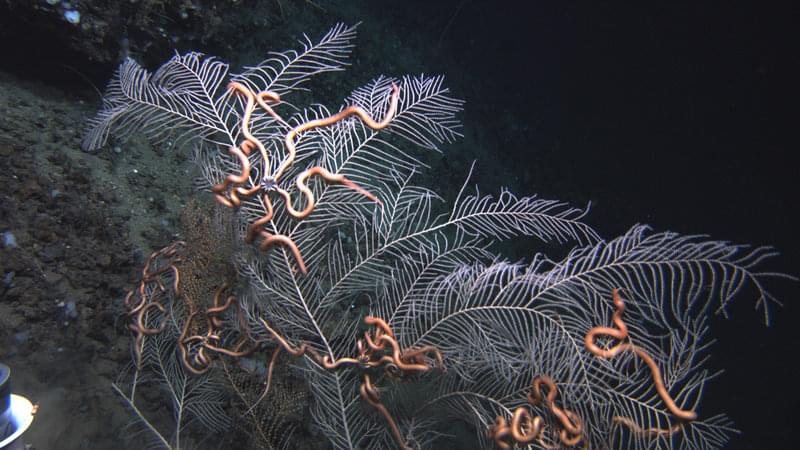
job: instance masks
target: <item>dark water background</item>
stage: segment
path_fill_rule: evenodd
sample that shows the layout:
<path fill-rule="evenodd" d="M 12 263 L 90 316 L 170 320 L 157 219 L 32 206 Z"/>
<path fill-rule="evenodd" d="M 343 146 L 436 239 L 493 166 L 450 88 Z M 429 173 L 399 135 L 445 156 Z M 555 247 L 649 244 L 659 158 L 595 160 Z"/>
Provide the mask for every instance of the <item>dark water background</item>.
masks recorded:
<path fill-rule="evenodd" d="M 725 3 L 719 2 L 648 2 L 644 4 L 601 2 L 483 2 L 475 0 L 322 2 L 327 13 L 305 9 L 264 33 L 263 49 L 289 49 L 301 30 L 313 38 L 337 21 L 362 22 L 357 43 L 369 49 L 349 72 L 354 87 L 378 74 L 445 73 L 454 94 L 465 99 L 464 140 L 447 149 L 444 160 L 460 176 L 473 159 L 477 160 L 476 182 L 489 191 L 505 185 L 520 194 L 534 193 L 579 205 L 594 204 L 588 220 L 604 237 L 615 237 L 635 223 L 648 223 L 658 230 L 698 233 L 733 242 L 775 246 L 784 254 L 767 267 L 800 276 L 797 209 L 798 159 L 798 18 L 794 6 L 756 2 Z M 794 448 L 800 374 L 796 363 L 800 284 L 778 281 L 768 288 L 786 305 L 774 311 L 773 325 L 766 328 L 745 291 L 739 298 L 728 320 L 715 320 L 712 329 L 718 342 L 713 348 L 712 367 L 726 370 L 706 394 L 702 410 L 728 413 L 743 433 L 733 439 L 728 448 L 769 449 Z M 0 70 L 62 91 L 81 90 L 93 96 L 84 79 L 58 67 L 69 65 L 102 87 L 114 66 L 82 60 L 47 33 L 24 33 L 25 25 L 6 14 L 0 20 L 4 29 Z M 225 48 L 195 49 L 217 54 L 227 60 L 255 62 L 248 53 L 224 54 Z"/>

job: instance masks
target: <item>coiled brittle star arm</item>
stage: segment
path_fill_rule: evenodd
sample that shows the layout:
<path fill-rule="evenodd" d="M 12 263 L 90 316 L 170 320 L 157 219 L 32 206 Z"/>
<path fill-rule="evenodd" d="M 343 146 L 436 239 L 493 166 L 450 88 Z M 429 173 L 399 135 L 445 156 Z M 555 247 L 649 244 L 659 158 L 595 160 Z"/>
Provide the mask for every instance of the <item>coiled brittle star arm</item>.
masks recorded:
<path fill-rule="evenodd" d="M 226 282 L 216 290 L 212 305 L 205 309 L 206 333 L 190 335 L 190 329 L 195 318 L 201 312 L 190 309 L 178 340 L 178 345 L 184 367 L 191 372 L 198 375 L 207 372 L 211 367 L 212 362 L 211 355 L 206 353 L 207 351 L 238 358 L 249 355 L 257 349 L 257 345 L 249 341 L 248 334 L 242 336 L 232 349 L 225 348 L 220 345 L 222 340 L 221 333 L 224 325 L 220 315 L 233 308 L 240 325 L 247 329 L 246 322 L 243 317 L 236 296 L 228 296 L 224 303 L 222 302 L 223 294 L 229 287 Z"/>
<path fill-rule="evenodd" d="M 306 198 L 306 207 L 299 212 L 293 207 L 290 195 L 286 190 L 276 187 L 276 191 L 284 198 L 287 211 L 294 217 L 300 219 L 305 218 L 312 213 L 316 203 L 314 195 L 311 190 L 305 183 L 307 179 L 314 175 L 318 175 L 330 183 L 336 183 L 341 184 L 353 190 L 376 203 L 382 205 L 381 201 L 371 193 L 345 177 L 344 175 L 331 173 L 323 167 L 315 166 L 300 173 L 296 179 L 296 185 L 298 189 Z"/>
<path fill-rule="evenodd" d="M 287 133 L 285 140 L 285 145 L 287 152 L 287 157 L 282 163 L 274 175 L 275 180 L 279 179 L 286 169 L 292 165 L 296 156 L 295 139 L 298 134 L 315 128 L 323 127 L 332 125 L 352 115 L 356 115 L 369 127 L 374 130 L 379 130 L 388 126 L 396 113 L 399 97 L 399 87 L 392 81 L 391 88 L 391 95 L 388 109 L 383 119 L 379 122 L 375 121 L 364 109 L 358 106 L 351 106 L 333 115 L 326 118 L 318 119 L 303 123 L 297 126 Z"/>
<path fill-rule="evenodd" d="M 261 96 L 265 96 L 276 103 L 280 101 L 279 95 L 267 91 L 256 94 L 242 83 L 236 82 L 232 82 L 228 84 L 228 89 L 244 97 L 245 99 L 245 108 L 243 116 L 241 120 L 241 131 L 246 141 L 255 145 L 261 154 L 265 168 L 269 166 L 269 158 L 265 147 L 262 142 L 253 135 L 250 130 L 250 123 L 257 99 L 260 106 L 266 104 Z M 267 110 L 274 117 L 279 118 L 269 106 Z M 249 150 L 245 153 L 249 156 Z"/>
<path fill-rule="evenodd" d="M 560 427 L 558 434 L 560 445 L 545 441 L 545 423 L 542 417 L 531 413 L 526 406 L 519 406 L 513 411 L 510 424 L 504 415 L 497 416 L 493 425 L 489 426 L 487 434 L 501 450 L 510 450 L 517 444 L 528 444 L 536 440 L 543 448 L 559 448 L 577 446 L 583 439 L 583 426 L 580 417 L 574 412 L 556 405 L 558 390 L 555 382 L 549 376 L 535 376 L 531 383 L 531 391 L 527 397 L 529 405 L 534 406 L 541 405 L 555 416 Z M 543 387 L 547 389 L 546 395 L 542 392 Z"/>
<path fill-rule="evenodd" d="M 369 375 L 365 372 L 362 377 L 362 383 L 359 389 L 361 398 L 375 408 L 385 419 L 396 441 L 403 450 L 414 450 L 412 447 L 408 446 L 396 422 L 391 414 L 385 406 L 380 401 L 380 397 L 378 389 L 372 384 Z"/>
<path fill-rule="evenodd" d="M 142 270 L 142 275 L 138 288 L 130 291 L 126 296 L 123 303 L 127 310 L 127 315 L 133 318 L 128 327 L 134 334 L 134 357 L 137 369 L 142 367 L 142 352 L 145 336 L 158 334 L 163 331 L 166 325 L 166 309 L 160 302 L 160 298 L 167 292 L 167 288 L 162 278 L 172 271 L 172 290 L 176 296 L 180 296 L 180 273 L 176 266 L 181 260 L 179 252 L 186 244 L 182 241 L 177 241 L 169 246 L 154 252 L 147 259 Z M 148 327 L 148 312 L 154 309 L 162 318 L 156 327 Z"/>
<path fill-rule="evenodd" d="M 607 336 L 621 341 L 625 341 L 628 336 L 628 328 L 621 318 L 625 309 L 625 305 L 620 295 L 620 289 L 613 289 L 612 294 L 613 302 L 616 309 L 613 315 L 612 320 L 617 328 L 605 327 L 594 327 L 585 335 L 585 346 L 593 354 L 602 358 L 610 359 L 624 352 L 632 352 L 645 362 L 651 372 L 652 379 L 658 394 L 672 415 L 683 421 L 691 421 L 696 419 L 697 415 L 695 411 L 681 409 L 671 397 L 662 379 L 661 372 L 654 359 L 642 348 L 630 343 L 621 342 L 607 349 L 598 346 L 595 342 L 597 336 Z M 635 427 L 630 427 L 632 420 L 622 417 L 617 417 L 614 422 L 625 424 L 636 431 Z M 675 427 L 665 430 L 660 430 L 666 432 L 674 432 Z M 655 430 L 646 430 L 651 433 Z"/>

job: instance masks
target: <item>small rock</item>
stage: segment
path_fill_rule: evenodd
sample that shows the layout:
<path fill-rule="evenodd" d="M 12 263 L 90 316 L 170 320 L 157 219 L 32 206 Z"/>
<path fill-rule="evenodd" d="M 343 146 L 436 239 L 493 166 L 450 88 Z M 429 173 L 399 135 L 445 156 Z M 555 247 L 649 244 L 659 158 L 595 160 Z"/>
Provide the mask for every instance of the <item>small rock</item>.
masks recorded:
<path fill-rule="evenodd" d="M 14 286 L 14 281 L 15 273 L 13 270 L 6 273 L 3 278 L 3 283 L 6 288 L 10 288 Z"/>
<path fill-rule="evenodd" d="M 18 332 L 14 334 L 14 342 L 19 346 L 21 346 L 25 344 L 29 341 L 30 337 L 30 331 L 26 330 L 24 331 Z"/>
<path fill-rule="evenodd" d="M 74 320 L 78 318 L 78 313 L 75 302 L 74 301 L 70 301 L 65 304 L 64 309 L 65 316 L 69 319 Z"/>
<path fill-rule="evenodd" d="M 106 253 L 105 253 L 98 255 L 97 261 L 98 265 L 102 267 L 107 267 L 111 264 L 111 260 L 112 260 L 110 255 Z"/>
<path fill-rule="evenodd" d="M 9 248 L 16 248 L 18 247 L 16 238 L 12 232 L 10 231 L 5 231 L 2 236 L 2 239 L 4 247 Z"/>
<path fill-rule="evenodd" d="M 45 263 L 50 263 L 56 260 L 63 258 L 64 254 L 64 249 L 61 243 L 56 242 L 52 244 L 45 246 L 39 255 Z"/>
<path fill-rule="evenodd" d="M 44 277 L 47 283 L 52 284 L 56 284 L 62 280 L 63 276 L 62 275 L 52 271 L 48 270 L 44 272 Z"/>

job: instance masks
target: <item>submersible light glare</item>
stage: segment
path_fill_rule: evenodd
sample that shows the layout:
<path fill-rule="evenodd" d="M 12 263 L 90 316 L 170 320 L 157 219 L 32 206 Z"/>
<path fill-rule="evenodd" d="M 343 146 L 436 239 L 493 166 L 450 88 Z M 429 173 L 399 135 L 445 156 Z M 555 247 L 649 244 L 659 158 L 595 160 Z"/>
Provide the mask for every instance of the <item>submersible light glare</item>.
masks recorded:
<path fill-rule="evenodd" d="M 14 450 L 25 448 L 19 438 L 27 429 L 32 424 L 35 408 L 28 399 L 11 393 L 10 378 L 10 368 L 0 362 L 0 449 L 5 450 Z"/>

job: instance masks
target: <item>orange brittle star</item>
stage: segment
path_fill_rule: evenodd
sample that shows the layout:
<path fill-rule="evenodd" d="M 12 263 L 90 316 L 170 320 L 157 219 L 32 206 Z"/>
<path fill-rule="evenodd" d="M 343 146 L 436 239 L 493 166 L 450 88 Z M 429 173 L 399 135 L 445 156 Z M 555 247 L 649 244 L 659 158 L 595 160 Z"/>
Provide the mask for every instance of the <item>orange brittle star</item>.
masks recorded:
<path fill-rule="evenodd" d="M 555 402 L 558 392 L 556 384 L 549 376 L 535 376 L 531 384 L 531 391 L 528 395 L 528 403 L 532 406 L 542 405 L 551 412 L 561 426 L 558 437 L 562 445 L 556 445 L 544 441 L 545 422 L 541 416 L 533 416 L 525 406 L 517 407 L 512 414 L 511 423 L 502 415 L 496 417 L 495 423 L 488 428 L 487 433 L 488 437 L 494 440 L 497 447 L 503 450 L 510 450 L 517 444 L 528 444 L 536 440 L 545 448 L 554 448 L 564 446 L 569 447 L 578 445 L 583 439 L 583 425 L 579 416 L 574 412 L 557 406 Z M 543 387 L 547 388 L 547 394 L 543 394 Z"/>
<path fill-rule="evenodd" d="M 156 335 L 164 331 L 167 324 L 168 309 L 161 299 L 183 299 L 188 310 L 187 317 L 178 340 L 178 345 L 185 368 L 195 374 L 202 374 L 209 370 L 212 361 L 207 351 L 238 358 L 249 354 L 256 350 L 255 346 L 245 347 L 252 342 L 247 338 L 249 331 L 244 333 L 231 350 L 221 347 L 223 322 L 220 316 L 231 308 L 235 310 L 237 320 L 241 328 L 249 330 L 235 296 L 229 296 L 223 304 L 222 295 L 229 287 L 227 283 L 217 289 L 211 306 L 204 311 L 208 331 L 204 334 L 189 335 L 194 318 L 200 314 L 181 290 L 181 276 L 178 266 L 184 259 L 186 243 L 182 241 L 176 241 L 169 246 L 153 252 L 146 261 L 142 270 L 142 276 L 137 288 L 129 291 L 123 302 L 132 320 L 128 327 L 134 334 L 134 359 L 137 369 L 142 369 L 144 340 L 146 336 Z M 155 327 L 147 324 L 155 321 L 159 322 Z M 147 317 L 152 313 L 156 313 L 155 317 Z"/>
<path fill-rule="evenodd" d="M 427 346 L 402 349 L 391 327 L 381 318 L 367 315 L 364 319 L 364 324 L 374 327 L 372 334 L 368 331 L 364 331 L 364 338 L 356 341 L 358 353 L 355 357 L 345 357 L 334 359 L 328 355 L 323 356 L 306 342 L 295 348 L 263 319 L 258 318 L 262 325 L 279 345 L 275 350 L 269 364 L 265 390 L 256 402 L 256 405 L 269 391 L 273 369 L 281 350 L 295 356 L 307 356 L 323 368 L 329 370 L 334 370 L 345 366 L 356 367 L 361 370 L 362 382 L 359 389 L 360 396 L 383 416 L 395 440 L 403 450 L 413 450 L 406 442 L 397 423 L 385 405 L 381 403 L 378 388 L 373 384 L 367 369 L 382 368 L 387 376 L 402 378 L 418 373 L 426 373 L 435 367 L 445 370 L 442 354 L 435 346 Z"/>
<path fill-rule="evenodd" d="M 287 155 L 273 174 L 263 176 L 261 182 L 248 188 L 240 186 L 249 181 L 251 168 L 249 157 L 253 150 L 258 149 L 266 172 L 269 165 L 269 155 L 263 143 L 253 135 L 250 129 L 250 121 L 257 105 L 284 126 L 291 127 L 271 108 L 270 103 L 277 105 L 280 101 L 279 95 L 270 91 L 255 92 L 240 82 L 233 81 L 227 88 L 245 99 L 245 107 L 241 122 L 241 133 L 245 139 L 239 146 L 231 146 L 228 151 L 238 159 L 241 165 L 241 174 L 229 174 L 222 182 L 213 186 L 212 190 L 218 202 L 230 208 L 238 208 L 241 204 L 241 198 L 261 194 L 261 202 L 267 213 L 249 225 L 245 239 L 249 243 L 254 242 L 258 237 L 262 238 L 259 248 L 263 251 L 278 243 L 289 249 L 296 261 L 300 271 L 306 275 L 307 269 L 301 254 L 293 240 L 286 235 L 269 233 L 264 227 L 273 219 L 274 209 L 269 194 L 275 192 L 284 199 L 286 211 L 292 216 L 298 219 L 304 219 L 313 212 L 316 202 L 314 195 L 306 183 L 310 177 L 317 175 L 330 183 L 337 183 L 349 188 L 380 205 L 380 201 L 376 196 L 340 174 L 334 174 L 320 166 L 311 167 L 298 175 L 295 182 L 297 189 L 305 198 L 305 207 L 299 211 L 295 209 L 289 192 L 279 186 L 280 179 L 286 170 L 294 164 L 296 153 L 296 140 L 299 134 L 313 129 L 332 125 L 354 115 L 358 117 L 369 127 L 374 130 L 380 130 L 388 126 L 397 110 L 399 95 L 399 87 L 392 82 L 389 106 L 382 121 L 376 121 L 361 107 L 351 106 L 331 116 L 302 123 L 290 129 L 285 136 L 284 143 Z"/>
<path fill-rule="evenodd" d="M 147 259 L 142 270 L 142 276 L 137 288 L 128 292 L 123 303 L 127 310 L 127 315 L 133 318 L 128 327 L 135 334 L 134 345 L 134 359 L 138 370 L 142 367 L 142 351 L 145 336 L 158 334 L 162 332 L 166 325 L 166 320 L 162 317 L 158 325 L 154 327 L 148 327 L 148 312 L 152 309 L 157 310 L 162 316 L 166 314 L 166 308 L 159 300 L 167 291 L 165 284 L 167 274 L 172 272 L 172 291 L 175 296 L 180 296 L 180 272 L 175 265 L 182 260 L 181 251 L 186 244 L 182 241 L 176 241 L 169 246 L 154 252 Z"/>
<path fill-rule="evenodd" d="M 258 348 L 254 344 L 247 348 L 247 344 L 251 344 L 247 337 L 249 332 L 244 333 L 232 349 L 220 347 L 223 322 L 219 316 L 232 307 L 235 309 L 239 325 L 246 330 L 248 328 L 241 309 L 235 296 L 228 296 L 225 302 L 221 301 L 223 293 L 230 287 L 226 284 L 217 289 L 213 299 L 213 305 L 205 310 L 207 330 L 204 335 L 198 334 L 189 336 L 189 331 L 194 317 L 200 312 L 190 309 L 178 341 L 178 346 L 184 366 L 191 372 L 197 375 L 203 374 L 210 369 L 212 361 L 206 350 L 235 358 L 239 358 L 251 354 Z"/>

